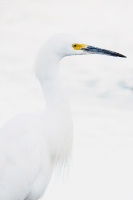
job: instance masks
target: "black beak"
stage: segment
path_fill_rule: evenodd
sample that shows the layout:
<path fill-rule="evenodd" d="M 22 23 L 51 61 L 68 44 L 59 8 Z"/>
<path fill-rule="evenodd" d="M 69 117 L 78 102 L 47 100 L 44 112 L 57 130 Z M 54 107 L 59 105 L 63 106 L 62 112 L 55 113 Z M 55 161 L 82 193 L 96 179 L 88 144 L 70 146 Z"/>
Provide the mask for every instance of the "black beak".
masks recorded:
<path fill-rule="evenodd" d="M 82 50 L 86 52 L 86 53 L 95 54 L 107 55 L 108 56 L 121 57 L 125 58 L 127 57 L 119 53 L 108 50 L 95 47 L 91 46 L 87 46 L 86 48 L 82 48 Z"/>

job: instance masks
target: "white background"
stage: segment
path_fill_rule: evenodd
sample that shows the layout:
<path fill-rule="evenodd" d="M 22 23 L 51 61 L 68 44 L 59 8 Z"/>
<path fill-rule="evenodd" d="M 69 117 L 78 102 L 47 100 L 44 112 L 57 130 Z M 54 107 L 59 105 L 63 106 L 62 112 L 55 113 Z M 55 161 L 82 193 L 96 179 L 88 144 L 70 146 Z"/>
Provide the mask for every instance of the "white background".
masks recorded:
<path fill-rule="evenodd" d="M 69 89 L 74 125 L 74 144 L 72 160 L 70 166 L 68 175 L 62 175 L 68 173 L 56 173 L 53 177 L 43 199 L 56 200 L 80 200 L 84 199 L 97 200 L 133 200 L 133 58 L 132 54 L 133 50 L 133 1 L 131 0 L 96 0 L 67 0 L 63 1 L 59 0 L 54 1 L 46 0 L 0 0 L 0 125 L 2 126 L 8 119 L 16 114 L 23 112 L 31 112 L 41 110 L 44 106 L 44 100 L 39 83 L 34 75 L 34 64 L 37 53 L 42 44 L 51 36 L 55 34 L 65 32 L 77 35 L 81 38 L 80 42 L 116 51 L 127 56 L 127 59 L 118 58 L 94 55 L 88 56 L 82 56 L 68 57 L 62 60 L 60 67 L 61 72 Z"/>

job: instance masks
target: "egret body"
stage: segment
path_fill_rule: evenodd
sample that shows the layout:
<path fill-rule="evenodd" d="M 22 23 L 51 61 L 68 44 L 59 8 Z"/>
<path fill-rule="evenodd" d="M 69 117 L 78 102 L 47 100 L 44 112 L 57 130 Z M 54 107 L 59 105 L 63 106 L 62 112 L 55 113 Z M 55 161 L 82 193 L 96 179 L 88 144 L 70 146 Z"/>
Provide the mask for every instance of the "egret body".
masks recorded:
<path fill-rule="evenodd" d="M 2 128 L 0 132 L 0 200 L 38 200 L 44 193 L 47 187 L 54 169 L 56 165 L 62 165 L 66 163 L 70 156 L 72 148 L 73 138 L 73 134 L 72 121 L 69 103 L 67 97 L 65 88 L 62 83 L 59 74 L 59 62 L 63 57 L 73 55 L 80 55 L 94 53 L 120 57 L 126 57 L 118 53 L 97 48 L 84 44 L 76 43 L 75 39 L 68 35 L 61 34 L 53 37 L 45 43 L 40 52 L 37 59 L 35 70 L 45 96 L 46 104 L 45 110 L 40 114 L 22 114 L 15 117 L 8 121 Z"/>

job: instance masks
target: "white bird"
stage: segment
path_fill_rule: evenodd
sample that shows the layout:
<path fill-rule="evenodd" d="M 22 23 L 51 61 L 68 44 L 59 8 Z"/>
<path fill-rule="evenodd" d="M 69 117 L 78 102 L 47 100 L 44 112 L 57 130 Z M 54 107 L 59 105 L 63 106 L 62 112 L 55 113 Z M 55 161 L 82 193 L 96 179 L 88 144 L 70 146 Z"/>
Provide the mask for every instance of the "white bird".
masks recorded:
<path fill-rule="evenodd" d="M 56 165 L 62 165 L 66 163 L 71 153 L 73 140 L 73 134 L 72 121 L 69 103 L 67 97 L 66 91 L 61 81 L 59 74 L 59 62 L 63 57 L 73 55 L 80 55 L 92 53 L 95 54 L 102 54 L 119 57 L 126 57 L 118 53 L 90 46 L 89 45 L 76 43 L 75 38 L 65 34 L 61 34 L 51 38 L 45 43 L 40 52 L 36 64 L 36 74 L 41 84 L 42 89 L 44 93 L 46 102 L 46 109 L 40 114 L 22 114 L 15 117 L 8 121 L 3 127 L 0 132 L 0 200 L 38 200 L 44 193 L 47 187 L 54 169 Z"/>

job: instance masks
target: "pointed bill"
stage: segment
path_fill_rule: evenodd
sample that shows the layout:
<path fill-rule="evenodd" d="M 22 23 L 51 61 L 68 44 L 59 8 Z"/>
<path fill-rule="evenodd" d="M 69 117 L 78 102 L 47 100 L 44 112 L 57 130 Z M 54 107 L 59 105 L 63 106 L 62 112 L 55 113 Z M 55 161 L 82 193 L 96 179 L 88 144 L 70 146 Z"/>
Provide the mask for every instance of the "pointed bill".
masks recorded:
<path fill-rule="evenodd" d="M 125 58 L 127 57 L 119 53 L 112 51 L 108 50 L 95 47 L 91 46 L 87 46 L 81 49 L 87 53 L 94 54 L 108 55 L 107 56 L 121 57 Z"/>

